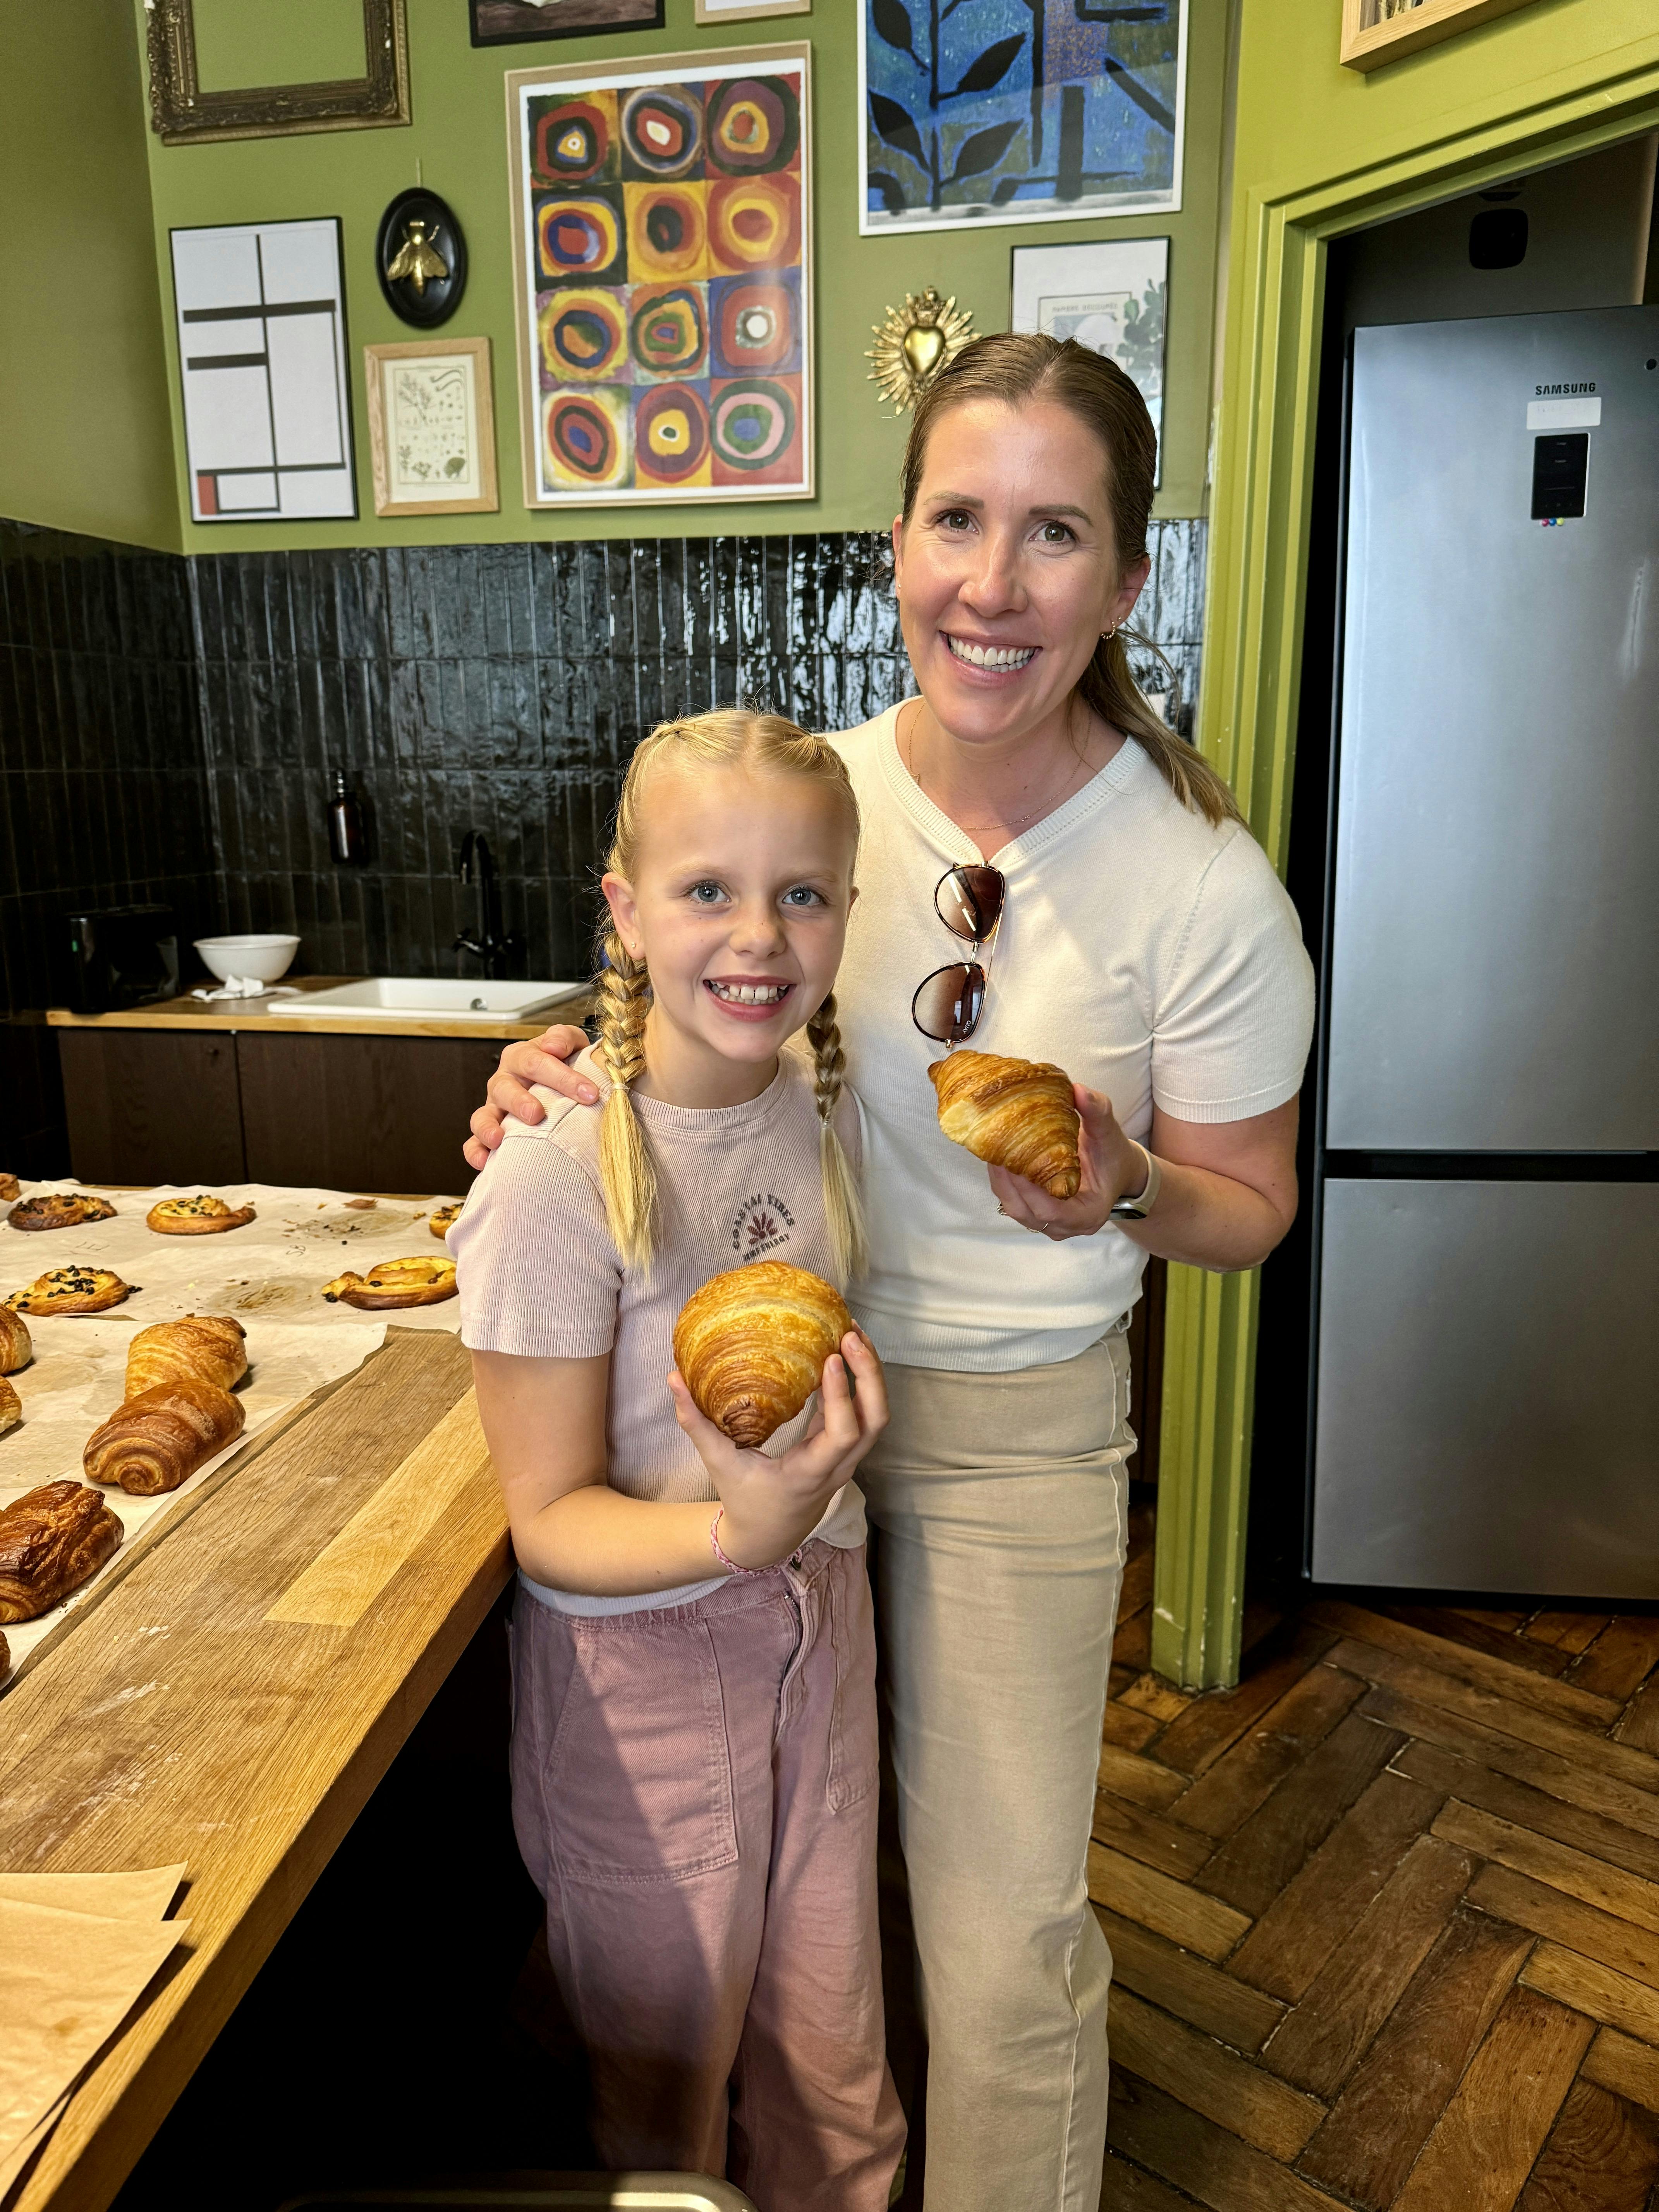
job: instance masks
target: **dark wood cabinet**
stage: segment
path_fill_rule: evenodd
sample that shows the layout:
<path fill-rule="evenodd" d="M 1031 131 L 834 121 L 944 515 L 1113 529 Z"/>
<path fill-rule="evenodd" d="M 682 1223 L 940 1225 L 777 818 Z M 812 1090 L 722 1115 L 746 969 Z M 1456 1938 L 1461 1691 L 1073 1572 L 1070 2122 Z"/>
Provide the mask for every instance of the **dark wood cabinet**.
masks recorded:
<path fill-rule="evenodd" d="M 247 1178 L 258 1182 L 420 1194 L 465 1192 L 473 1177 L 460 1152 L 471 1113 L 481 1103 L 502 1048 L 499 1040 L 242 1033 L 236 1036 Z"/>
<path fill-rule="evenodd" d="M 239 1182 L 246 1179 L 235 1037 L 228 1033 L 88 1028 L 58 1030 L 73 1173 L 85 1182 L 121 1183 Z"/>
<path fill-rule="evenodd" d="M 465 1194 L 473 1178 L 459 1148 L 502 1048 L 500 1039 L 64 1028 L 58 1029 L 75 1175 L 87 1182 L 134 1184 L 258 1182 L 412 1194 Z"/>

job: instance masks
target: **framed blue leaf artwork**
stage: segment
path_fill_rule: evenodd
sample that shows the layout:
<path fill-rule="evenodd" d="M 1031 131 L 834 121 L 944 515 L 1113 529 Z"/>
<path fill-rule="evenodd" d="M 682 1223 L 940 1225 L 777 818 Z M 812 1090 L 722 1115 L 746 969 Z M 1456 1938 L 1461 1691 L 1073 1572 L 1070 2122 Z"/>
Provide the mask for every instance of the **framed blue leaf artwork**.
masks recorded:
<path fill-rule="evenodd" d="M 860 231 L 867 235 L 977 223 L 1018 223 L 1174 210 L 1181 206 L 1187 0 L 858 0 L 863 131 L 860 143 Z"/>

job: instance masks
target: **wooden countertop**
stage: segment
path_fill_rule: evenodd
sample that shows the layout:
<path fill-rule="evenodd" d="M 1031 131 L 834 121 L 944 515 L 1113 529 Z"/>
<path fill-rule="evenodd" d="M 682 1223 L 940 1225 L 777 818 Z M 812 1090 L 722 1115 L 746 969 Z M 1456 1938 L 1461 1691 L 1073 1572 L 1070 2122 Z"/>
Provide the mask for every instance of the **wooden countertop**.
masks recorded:
<path fill-rule="evenodd" d="M 62 1008 L 49 1009 L 46 1020 L 56 1027 L 136 1030 L 186 1030 L 404 1037 L 422 1036 L 499 1040 L 534 1038 L 554 1021 L 583 1022 L 592 1007 L 592 994 L 586 993 L 527 1021 L 307 1014 L 302 1005 L 303 994 L 362 979 L 346 975 L 292 978 L 291 988 L 301 995 L 300 1000 L 283 998 L 208 1002 L 186 995 L 124 1011 L 83 1016 Z"/>
<path fill-rule="evenodd" d="M 137 2013 L 82 2083 L 13 2205 L 16 2212 L 104 2212 L 507 1579 L 510 1564 L 505 1516 L 477 1417 L 467 1354 L 455 1336 L 394 1329 L 381 1351 L 267 1437 L 255 1438 L 237 1473 L 132 1567 L 52 1656 L 0 1699 L 0 1868 L 21 1871 L 106 1871 L 188 1863 L 187 1887 L 173 1910 L 191 1929 Z"/>

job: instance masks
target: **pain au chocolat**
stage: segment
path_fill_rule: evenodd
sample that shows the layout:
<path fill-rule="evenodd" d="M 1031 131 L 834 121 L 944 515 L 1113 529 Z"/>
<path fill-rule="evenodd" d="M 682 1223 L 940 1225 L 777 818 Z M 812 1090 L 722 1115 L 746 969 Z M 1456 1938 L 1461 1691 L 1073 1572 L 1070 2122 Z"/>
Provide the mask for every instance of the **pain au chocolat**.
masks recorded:
<path fill-rule="evenodd" d="M 12 1294 L 6 1303 L 15 1312 L 40 1316 L 86 1314 L 103 1311 L 124 1301 L 134 1289 L 112 1271 L 78 1266 L 69 1266 L 47 1271 L 32 1284 Z"/>
<path fill-rule="evenodd" d="M 1071 1079 L 1055 1065 L 958 1049 L 927 1069 L 937 1092 L 939 1121 L 945 1135 L 989 1164 L 1000 1166 L 1039 1185 L 1054 1199 L 1070 1199 L 1079 1189 L 1079 1121 Z"/>
<path fill-rule="evenodd" d="M 824 1363 L 854 1325 L 841 1294 L 816 1274 L 783 1262 L 759 1261 L 714 1277 L 688 1299 L 677 1321 L 673 1340 L 674 1359 L 696 1404 L 732 1441 L 744 1448 L 757 1448 L 801 1410 L 820 1383 Z"/>
<path fill-rule="evenodd" d="M 0 1512 L 0 1623 L 31 1620 L 56 1605 L 91 1577 L 118 1548 L 125 1532 L 99 1492 L 70 1479 L 34 1488 Z"/>

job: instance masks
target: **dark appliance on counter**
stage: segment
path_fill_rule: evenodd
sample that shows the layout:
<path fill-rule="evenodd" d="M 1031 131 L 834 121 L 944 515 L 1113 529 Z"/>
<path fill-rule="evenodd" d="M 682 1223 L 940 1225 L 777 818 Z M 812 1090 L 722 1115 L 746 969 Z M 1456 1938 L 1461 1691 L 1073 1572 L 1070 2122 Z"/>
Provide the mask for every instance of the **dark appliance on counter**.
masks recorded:
<path fill-rule="evenodd" d="M 1352 337 L 1347 410 L 1336 696 L 1312 1202 L 1314 1251 L 1306 1571 L 1322 1585 L 1609 1599 L 1659 1599 L 1659 306 L 1358 328 Z"/>
<path fill-rule="evenodd" d="M 177 917 L 174 909 L 161 904 L 139 904 L 75 914 L 64 918 L 61 958 L 64 1005 L 75 1014 L 94 1014 L 120 1011 L 179 995 L 180 978 Z"/>

